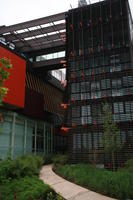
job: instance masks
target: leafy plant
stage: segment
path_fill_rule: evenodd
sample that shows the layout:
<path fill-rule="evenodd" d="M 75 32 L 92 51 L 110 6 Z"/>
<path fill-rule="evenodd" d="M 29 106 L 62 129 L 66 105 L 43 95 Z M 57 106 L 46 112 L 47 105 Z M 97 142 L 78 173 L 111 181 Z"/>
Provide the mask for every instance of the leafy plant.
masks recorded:
<path fill-rule="evenodd" d="M 124 169 L 126 169 L 133 172 L 133 159 L 131 159 L 127 161 L 124 166 Z"/>
<path fill-rule="evenodd" d="M 103 107 L 103 116 L 104 122 L 103 126 L 104 130 L 103 137 L 103 146 L 105 153 L 111 153 L 112 157 L 113 171 L 115 168 L 115 154 L 117 151 L 121 149 L 120 132 L 120 131 L 115 123 L 113 119 L 113 116 L 110 108 L 108 104 L 105 104 Z"/>
<path fill-rule="evenodd" d="M 48 199 L 49 194 L 52 194 L 55 200 L 56 194 L 52 188 L 51 188 L 47 185 L 43 183 L 44 182 L 40 180 L 36 177 L 25 177 L 20 179 L 15 179 L 12 181 L 7 181 L 2 185 L 1 190 L 1 195 L 2 199 L 7 200 L 13 200 L 15 195 L 16 195 L 17 199 L 22 200 L 30 200 L 28 199 L 32 198 L 32 200 L 37 200 L 41 198 L 44 200 Z"/>
<path fill-rule="evenodd" d="M 43 158 L 39 156 L 31 155 L 26 155 L 28 156 L 23 156 L 18 158 L 15 160 L 7 160 L 1 161 L 0 168 L 0 182 L 2 182 L 6 180 L 7 179 L 13 179 L 22 177 L 27 176 L 32 176 L 37 175 L 39 174 L 39 170 L 43 164 Z"/>
<path fill-rule="evenodd" d="M 3 98 L 4 98 L 8 91 L 8 88 L 4 87 L 4 83 L 6 79 L 7 80 L 10 73 L 9 74 L 9 69 L 13 68 L 12 67 L 10 60 L 6 58 L 1 58 L 0 61 L 0 105 L 2 105 Z"/>
<path fill-rule="evenodd" d="M 67 163 L 68 161 L 68 156 L 66 155 L 58 154 L 54 156 L 53 156 L 52 160 L 54 165 L 63 165 Z"/>

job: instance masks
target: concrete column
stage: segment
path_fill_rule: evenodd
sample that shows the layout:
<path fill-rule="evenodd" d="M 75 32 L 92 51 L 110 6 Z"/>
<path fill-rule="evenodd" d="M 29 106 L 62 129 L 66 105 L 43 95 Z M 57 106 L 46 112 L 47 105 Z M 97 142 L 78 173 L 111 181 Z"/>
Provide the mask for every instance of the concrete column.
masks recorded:
<path fill-rule="evenodd" d="M 11 159 L 13 159 L 14 155 L 14 147 L 15 133 L 15 129 L 16 117 L 16 113 L 13 113 L 13 119 L 12 124 L 11 137 Z"/>
<path fill-rule="evenodd" d="M 46 154 L 46 147 L 45 143 L 46 139 L 46 125 L 44 121 L 43 132 L 44 130 L 44 154 Z"/>
<path fill-rule="evenodd" d="M 27 136 L 27 120 L 25 118 L 24 127 L 24 154 L 26 154 L 26 150 Z"/>
<path fill-rule="evenodd" d="M 34 152 L 36 156 L 37 143 L 37 122 L 35 122 L 35 143 Z"/>

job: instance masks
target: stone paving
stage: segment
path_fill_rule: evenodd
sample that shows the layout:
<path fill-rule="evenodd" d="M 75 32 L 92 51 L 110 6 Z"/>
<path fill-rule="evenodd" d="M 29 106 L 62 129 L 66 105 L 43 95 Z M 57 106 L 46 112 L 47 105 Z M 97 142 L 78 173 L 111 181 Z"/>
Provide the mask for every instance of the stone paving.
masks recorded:
<path fill-rule="evenodd" d="M 67 200 L 115 200 L 115 199 L 104 196 L 100 194 L 96 193 L 84 188 L 77 185 L 66 180 L 55 174 L 52 170 L 52 165 L 47 165 L 43 167 L 40 173 L 40 179 L 41 179 L 46 183 L 52 187 L 53 189 Z"/>

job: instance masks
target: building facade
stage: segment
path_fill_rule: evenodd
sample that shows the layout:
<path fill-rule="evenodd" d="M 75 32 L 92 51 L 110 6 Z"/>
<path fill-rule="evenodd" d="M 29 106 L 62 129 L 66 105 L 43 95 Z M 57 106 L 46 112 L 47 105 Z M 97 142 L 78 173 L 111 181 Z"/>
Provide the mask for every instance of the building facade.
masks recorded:
<path fill-rule="evenodd" d="M 69 144 L 70 158 L 72 162 L 89 161 L 100 163 L 105 163 L 105 157 L 103 150 L 102 140 L 103 130 L 103 121 L 101 116 L 103 103 L 108 102 L 112 111 L 114 120 L 120 129 L 121 141 L 123 147 L 123 151 L 122 155 L 116 155 L 116 162 L 118 163 L 123 162 L 133 156 L 133 77 L 133 73 L 132 75 L 133 65 L 132 59 L 133 47 L 133 25 L 129 5 L 127 0 L 107 0 L 70 10 L 67 14 L 66 19 L 66 29 L 67 41 L 66 45 L 67 65 L 67 79 L 68 83 L 67 88 L 66 103 L 71 104 L 67 111 L 67 118 L 66 123 L 70 128 Z M 107 155 L 106 162 L 110 162 L 110 155 Z"/>

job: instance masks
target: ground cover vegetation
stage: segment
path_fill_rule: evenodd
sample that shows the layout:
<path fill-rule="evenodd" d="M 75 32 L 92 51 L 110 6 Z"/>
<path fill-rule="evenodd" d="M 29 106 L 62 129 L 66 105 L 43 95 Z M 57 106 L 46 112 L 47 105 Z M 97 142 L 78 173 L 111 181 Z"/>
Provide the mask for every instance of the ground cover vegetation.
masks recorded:
<path fill-rule="evenodd" d="M 41 168 L 44 163 L 44 157 L 32 155 L 27 155 L 29 156 L 23 156 L 18 158 L 14 160 L 7 159 L 3 161 L 0 161 L 0 199 L 3 200 L 64 200 L 61 196 L 56 194 L 54 190 L 46 184 L 44 184 L 42 180 L 39 180 L 39 173 Z"/>
<path fill-rule="evenodd" d="M 112 197 L 122 200 L 131 199 L 133 199 L 133 160 L 130 160 L 126 162 L 124 167 L 115 171 L 111 171 L 106 169 L 102 169 L 96 168 L 96 166 L 95 165 L 87 164 L 72 164 L 74 165 L 67 164 L 61 165 L 63 164 L 57 163 L 55 164 L 53 168 L 54 171 L 61 176 L 77 184 L 87 188 L 93 191 Z"/>

